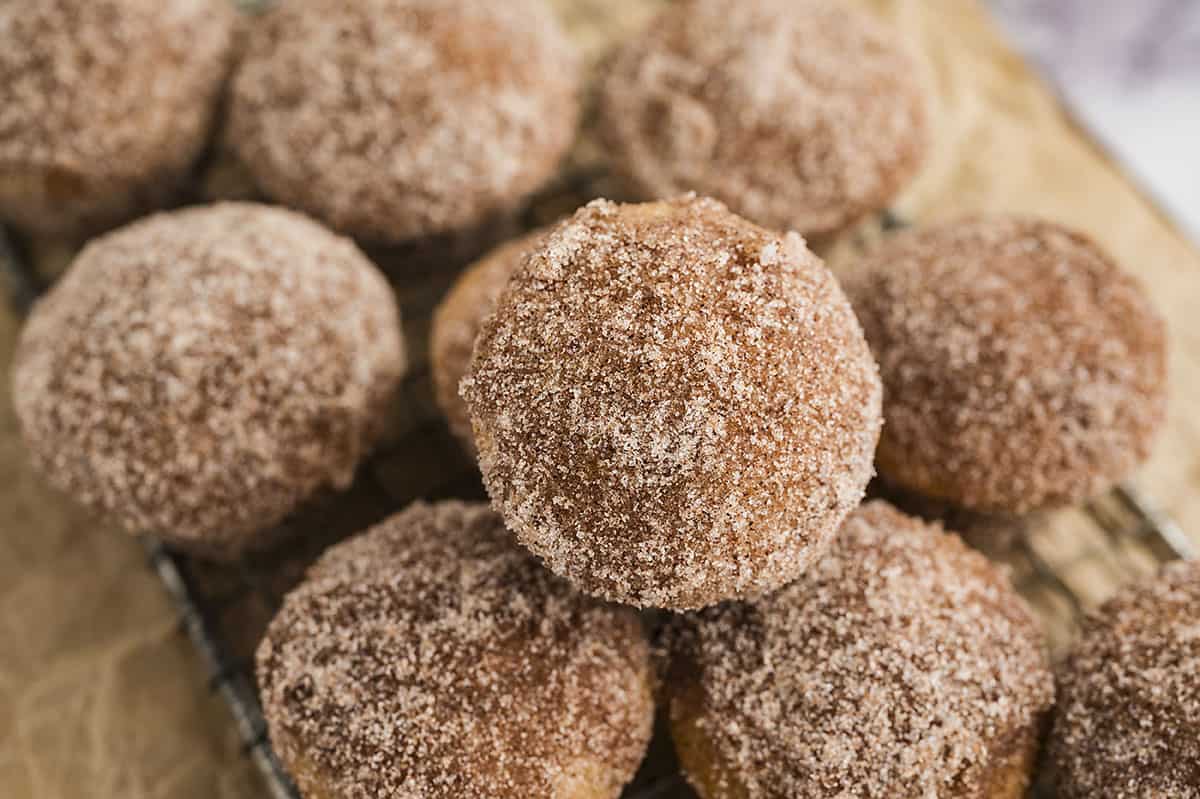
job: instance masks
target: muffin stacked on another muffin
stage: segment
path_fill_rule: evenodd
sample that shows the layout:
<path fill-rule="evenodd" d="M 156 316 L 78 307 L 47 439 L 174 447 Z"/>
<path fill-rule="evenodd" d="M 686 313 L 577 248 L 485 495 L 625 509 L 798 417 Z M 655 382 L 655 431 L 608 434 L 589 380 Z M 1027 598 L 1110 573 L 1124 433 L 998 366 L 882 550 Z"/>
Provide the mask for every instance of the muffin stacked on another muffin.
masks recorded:
<path fill-rule="evenodd" d="M 603 598 L 637 605 L 682 609 L 764 594 L 794 579 L 826 550 L 841 521 L 862 499 L 880 426 L 880 389 L 876 367 L 848 303 L 829 271 L 796 234 L 778 235 L 745 221 L 714 200 L 691 197 L 630 206 L 596 200 L 548 233 L 517 270 L 479 336 L 469 374 L 461 385 L 473 425 L 484 480 L 495 505 L 520 542 L 582 589 Z"/>

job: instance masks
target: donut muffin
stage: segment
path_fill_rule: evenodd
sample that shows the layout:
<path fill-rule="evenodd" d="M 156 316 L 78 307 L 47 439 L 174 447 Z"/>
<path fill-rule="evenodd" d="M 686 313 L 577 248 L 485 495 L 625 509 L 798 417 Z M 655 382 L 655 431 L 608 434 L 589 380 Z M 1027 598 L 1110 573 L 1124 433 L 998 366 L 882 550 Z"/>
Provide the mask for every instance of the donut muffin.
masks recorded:
<path fill-rule="evenodd" d="M 297 213 L 259 205 L 230 203 L 155 215 L 92 241 L 33 312 L 20 336 L 14 362 L 12 399 L 32 460 L 54 485 L 136 533 L 155 533 L 191 551 L 218 557 L 234 556 L 322 487 L 347 487 L 361 456 L 379 430 L 383 408 L 403 372 L 404 354 L 397 309 L 387 283 L 355 246 Z"/>
<path fill-rule="evenodd" d="M 917 170 L 926 149 L 925 114 L 915 66 L 883 24 L 837 0 L 682 0 L 672 4 L 640 35 L 620 49 L 603 84 L 601 99 L 602 128 L 618 170 L 647 198 L 668 197 L 689 189 L 713 196 L 760 225 L 815 236 L 834 233 L 887 204 Z"/>
<path fill-rule="evenodd" d="M 586 598 L 549 573 L 512 541 L 500 518 L 485 505 L 454 502 L 415 504 L 361 535 L 330 549 L 284 602 L 257 652 L 257 674 L 272 743 L 305 797 L 364 799 L 371 797 L 616 799 L 639 765 L 652 731 L 653 707 L 649 650 L 636 613 Z"/>
<path fill-rule="evenodd" d="M 1063 799 L 1091 799 L 1102 796 L 1114 799 L 1197 799 L 1200 795 L 1200 562 L 1171 564 L 1152 580 L 1125 589 L 1084 621 L 1082 637 L 1059 670 L 1059 703 L 1050 743 L 1051 759 L 1055 767 L 1059 793 Z"/>
<path fill-rule="evenodd" d="M 468 377 L 463 382 L 485 484 L 510 530 L 551 568 L 591 594 L 635 605 L 687 609 L 734 597 L 756 596 L 796 578 L 827 546 L 838 526 L 863 495 L 880 426 L 880 386 L 874 363 L 848 303 L 830 272 L 796 234 L 778 235 L 745 221 L 714 200 L 687 197 L 633 206 L 596 200 L 556 227 L 519 267 L 481 331 Z"/>
<path fill-rule="evenodd" d="M 0 1 L 0 220 L 43 234 L 76 234 L 116 222 L 164 202 L 184 178 L 207 142 L 219 95 L 231 61 L 236 13 L 228 0 L 40 0 L 34 2 Z"/>
<path fill-rule="evenodd" d="M 229 135 L 233 145 L 265 193 L 287 204 L 305 209 L 343 231 L 366 239 L 400 242 L 476 227 L 494 214 L 509 210 L 548 179 L 572 142 L 579 114 L 580 67 L 576 53 L 542 0 L 283 0 L 254 26 L 234 82 Z"/>
<path fill-rule="evenodd" d="M 905 488 L 985 513 L 1016 514 L 1076 502 L 1109 488 L 1145 459 L 1166 412 L 1166 337 L 1164 323 L 1136 281 L 1121 271 L 1090 239 L 1049 221 L 1004 216 L 969 218 L 898 234 L 857 267 L 846 287 L 879 363 L 884 385 L 885 424 L 876 464 L 883 477 Z"/>
<path fill-rule="evenodd" d="M 525 256 L 546 232 L 538 230 L 499 246 L 464 271 L 435 310 L 430 335 L 430 358 L 435 398 L 451 430 L 469 452 L 475 452 L 475 446 L 467 408 L 459 393 L 459 383 L 468 370 L 475 340 L 484 320 L 493 310 L 500 294 Z"/>
<path fill-rule="evenodd" d="M 1054 699 L 1053 678 L 1038 630 L 1027 608 L 999 570 L 959 540 L 875 500 L 851 514 L 829 553 L 795 582 L 755 604 L 727 603 L 682 618 L 667 636 L 673 655 L 666 689 L 672 737 L 687 778 L 703 799 L 802 799 L 924 797 L 944 799 L 1020 799 L 1030 783 L 1042 722 Z"/>

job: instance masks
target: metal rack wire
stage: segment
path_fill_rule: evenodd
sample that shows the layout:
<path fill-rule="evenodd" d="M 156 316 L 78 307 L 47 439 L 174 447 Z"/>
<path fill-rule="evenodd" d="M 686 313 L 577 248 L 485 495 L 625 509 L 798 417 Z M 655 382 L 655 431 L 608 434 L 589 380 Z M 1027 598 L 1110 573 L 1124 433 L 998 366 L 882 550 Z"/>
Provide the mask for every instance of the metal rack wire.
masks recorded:
<path fill-rule="evenodd" d="M 300 579 L 306 566 L 324 547 L 417 497 L 483 497 L 474 466 L 462 456 L 440 419 L 432 401 L 427 367 L 419 363 L 403 383 L 401 420 L 386 446 L 366 463 L 348 497 L 324 498 L 307 511 L 316 534 L 295 535 L 283 550 L 251 556 L 233 565 L 215 565 L 193 559 L 152 538 L 143 539 L 148 562 L 161 579 L 179 616 L 181 628 L 194 645 L 209 675 L 209 685 L 227 704 L 246 753 L 262 774 L 272 799 L 298 799 L 298 793 L 271 748 L 254 684 L 251 656 L 259 635 L 286 591 Z M 1142 576 L 1163 561 L 1200 556 L 1195 542 L 1135 487 L 1127 484 L 1077 510 L 1065 522 L 1085 525 L 1070 539 L 1084 542 L 1076 551 L 1045 547 L 1044 532 L 1064 523 L 1063 519 L 1032 519 L 1015 523 L 1013 540 L 994 556 L 1010 565 L 1015 583 L 1045 621 L 1053 645 L 1061 650 L 1081 614 L 1101 599 L 1082 589 L 1075 576 L 1079 569 L 1103 569 L 1102 584 L 1113 586 Z M 25 313 L 49 282 L 35 271 L 20 245 L 0 228 L 0 276 L 11 304 L 18 314 Z M 664 752 L 652 758 L 626 795 L 627 799 L 658 799 L 691 795 L 674 767 L 667 743 Z M 415 349 L 423 349 L 432 301 L 453 273 L 440 268 L 442 286 L 426 274 L 421 299 L 415 306 L 403 302 Z M 885 231 L 904 224 L 888 214 L 879 221 Z M 520 223 L 529 228 L 543 221 L 534 210 Z M 957 528 L 960 519 L 949 517 L 946 526 Z M 418 466 L 413 466 L 412 452 L 422 453 Z M 431 467 L 428 458 L 431 452 L 441 458 Z M 372 254 L 386 262 L 389 254 Z M 289 523 L 305 527 L 303 519 Z"/>

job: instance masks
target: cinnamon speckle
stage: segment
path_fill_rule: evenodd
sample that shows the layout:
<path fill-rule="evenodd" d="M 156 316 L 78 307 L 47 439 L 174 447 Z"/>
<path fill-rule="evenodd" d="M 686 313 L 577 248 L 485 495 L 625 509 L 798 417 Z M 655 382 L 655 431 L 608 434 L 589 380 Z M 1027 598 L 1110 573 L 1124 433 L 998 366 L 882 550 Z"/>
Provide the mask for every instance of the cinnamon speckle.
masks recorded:
<path fill-rule="evenodd" d="M 1084 621 L 1082 636 L 1059 672 L 1060 702 L 1049 748 L 1058 773 L 1058 788 L 1063 799 L 1090 799 L 1101 796 L 1117 799 L 1147 799 L 1157 797 L 1196 799 L 1200 796 L 1200 562 L 1168 565 L 1153 579 L 1125 589 Z"/>
<path fill-rule="evenodd" d="M 45 234 L 75 234 L 116 222 L 161 203 L 180 184 L 207 141 L 220 92 L 231 63 L 236 14 L 228 0 L 8 0 L 0 5 L 0 218 Z"/>
<path fill-rule="evenodd" d="M 926 150 L 926 120 L 914 65 L 891 31 L 862 12 L 831 0 L 683 0 L 672 4 L 637 37 L 619 49 L 602 89 L 603 131 L 612 148 L 616 167 L 647 197 L 667 197 L 689 190 L 711 195 L 758 224 L 815 236 L 835 232 L 887 203 L 915 172 Z"/>
<path fill-rule="evenodd" d="M 862 333 L 833 277 L 796 234 L 779 236 L 740 219 L 714 200 L 687 198 L 632 206 L 597 200 L 554 229 L 517 270 L 478 339 L 470 373 L 462 384 L 479 448 L 481 468 L 493 502 L 518 538 L 554 570 L 597 596 L 644 606 L 687 608 L 764 593 L 793 579 L 824 551 L 837 526 L 862 497 L 880 424 L 880 384 Z"/>
<path fill-rule="evenodd" d="M 20 337 L 13 370 L 13 401 L 31 457 L 51 482 L 85 504 L 111 516 L 133 532 L 153 532 L 206 555 L 234 555 L 322 486 L 345 487 L 380 426 L 382 411 L 405 366 L 397 309 L 386 281 L 355 246 L 299 214 L 265 206 L 230 203 L 156 215 L 92 241 L 32 313 Z"/>
<path fill-rule="evenodd" d="M 577 593 L 514 543 L 498 516 L 484 505 L 447 502 L 430 505 L 418 503 L 372 529 L 328 551 L 287 599 L 260 646 L 257 660 L 261 694 L 273 744 L 306 794 L 361 799 L 396 796 L 455 799 L 486 796 L 502 799 L 580 795 L 614 799 L 639 765 L 650 735 L 653 716 L 649 651 L 637 616 L 628 609 L 608 606 Z"/>
<path fill-rule="evenodd" d="M 676 742 L 708 742 L 705 762 L 689 761 L 689 748 L 682 753 L 690 780 L 705 775 L 716 783 L 702 785 L 704 795 L 794 799 L 992 796 L 984 787 L 1019 744 L 1032 748 L 1054 695 L 1053 678 L 1038 628 L 1027 607 L 998 569 L 954 537 L 875 500 L 851 514 L 829 552 L 795 582 L 754 604 L 726 603 L 681 618 L 667 635 L 675 659 L 666 685 Z"/>
<path fill-rule="evenodd" d="M 398 241 L 474 227 L 491 214 L 508 209 L 549 178 L 573 140 L 579 113 L 580 64 L 571 44 L 542 0 L 284 0 L 255 24 L 234 82 L 229 135 L 233 145 L 266 193 L 327 220 L 332 226 L 363 238 Z"/>
<path fill-rule="evenodd" d="M 1048 221 L 1001 216 L 968 218 L 899 234 L 855 268 L 845 285 L 879 362 L 885 389 L 885 426 L 876 463 L 882 474 L 894 483 L 983 512 L 1010 514 L 1076 502 L 1106 489 L 1145 459 L 1166 412 L 1166 336 L 1164 323 L 1137 282 L 1123 272 L 1088 238 Z"/>

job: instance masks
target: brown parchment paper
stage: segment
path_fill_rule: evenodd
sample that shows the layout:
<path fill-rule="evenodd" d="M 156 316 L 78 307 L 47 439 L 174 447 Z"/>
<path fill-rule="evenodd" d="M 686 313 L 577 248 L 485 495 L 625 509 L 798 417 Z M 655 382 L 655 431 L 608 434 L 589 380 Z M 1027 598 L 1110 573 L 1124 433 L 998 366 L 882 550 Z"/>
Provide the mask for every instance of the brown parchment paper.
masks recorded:
<path fill-rule="evenodd" d="M 104 528 L 43 487 L 25 465 L 12 413 L 7 378 L 17 322 L 5 306 L 0 312 L 0 366 L 5 376 L 0 411 L 0 795 L 7 797 L 241 799 L 265 794 L 240 750 L 223 705 L 204 689 L 202 672 L 156 578 L 144 566 L 138 544 Z M 1065 116 L 1055 98 L 1003 40 L 976 0 L 849 0 L 869 7 L 901 30 L 921 59 L 922 75 L 930 89 L 935 145 L 928 167 L 896 206 L 906 216 L 922 222 L 975 210 L 1020 211 L 1045 215 L 1089 231 L 1144 282 L 1171 324 L 1173 396 L 1168 430 L 1136 482 L 1187 529 L 1200 532 L 1200 427 L 1194 402 L 1200 381 L 1200 255 Z M 662 0 L 554 0 L 593 63 L 599 61 L 610 43 L 643 23 Z M 1069 512 L 1049 520 L 1059 550 L 1071 549 L 1078 520 Z M 1112 588 L 1103 572 L 1085 578 L 1097 600 Z M 829 256 L 836 268 L 852 257 L 853 247 L 835 244 Z M 596 158 L 585 146 L 578 158 Z"/>

